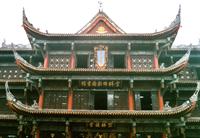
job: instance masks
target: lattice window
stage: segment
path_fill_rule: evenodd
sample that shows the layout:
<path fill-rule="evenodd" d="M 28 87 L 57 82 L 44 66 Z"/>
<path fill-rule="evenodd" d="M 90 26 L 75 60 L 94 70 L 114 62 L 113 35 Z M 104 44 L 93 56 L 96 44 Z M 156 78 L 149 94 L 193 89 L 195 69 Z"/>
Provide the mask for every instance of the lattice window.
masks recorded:
<path fill-rule="evenodd" d="M 107 97 L 108 95 L 107 100 L 108 98 L 107 104 L 108 102 L 108 109 L 111 110 L 128 110 L 128 92 L 108 92 Z"/>
<path fill-rule="evenodd" d="M 90 104 L 90 93 L 88 92 L 74 92 L 73 95 L 73 108 L 76 109 L 89 109 L 91 105 Z"/>
<path fill-rule="evenodd" d="M 154 65 L 153 60 L 153 55 L 136 55 L 132 56 L 132 67 L 135 69 L 152 69 L 153 67 L 153 63 Z"/>
<path fill-rule="evenodd" d="M 128 92 L 114 92 L 114 109 L 117 110 L 127 110 L 128 108 Z"/>
<path fill-rule="evenodd" d="M 44 108 L 53 109 L 67 109 L 67 92 L 65 91 L 45 91 L 44 98 L 45 96 L 44 101 Z"/>
<path fill-rule="evenodd" d="M 56 68 L 61 69 L 68 68 L 69 64 L 69 56 L 65 55 L 49 55 L 49 68 Z"/>
<path fill-rule="evenodd" d="M 196 80 L 197 79 L 197 75 L 195 70 L 193 69 L 187 68 L 183 70 L 177 75 L 179 75 L 179 79 L 186 80 Z"/>
<path fill-rule="evenodd" d="M 23 79 L 25 76 L 25 72 L 24 74 L 23 70 L 21 70 L 16 67 L 11 67 L 7 66 L 9 67 L 1 67 L 0 70 L 0 79 Z"/>

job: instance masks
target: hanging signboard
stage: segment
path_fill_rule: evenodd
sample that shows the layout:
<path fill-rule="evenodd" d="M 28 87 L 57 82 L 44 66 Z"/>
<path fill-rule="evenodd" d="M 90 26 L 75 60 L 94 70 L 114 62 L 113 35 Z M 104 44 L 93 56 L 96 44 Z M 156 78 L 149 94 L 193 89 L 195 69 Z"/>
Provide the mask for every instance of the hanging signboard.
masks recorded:
<path fill-rule="evenodd" d="M 111 122 L 101 122 L 95 121 L 97 122 L 92 121 L 86 124 L 88 126 L 86 127 L 93 128 L 113 128 L 113 123 Z"/>
<path fill-rule="evenodd" d="M 123 87 L 122 86 L 122 81 L 118 80 L 80 80 L 79 83 L 79 88 L 111 88 L 115 89 Z"/>

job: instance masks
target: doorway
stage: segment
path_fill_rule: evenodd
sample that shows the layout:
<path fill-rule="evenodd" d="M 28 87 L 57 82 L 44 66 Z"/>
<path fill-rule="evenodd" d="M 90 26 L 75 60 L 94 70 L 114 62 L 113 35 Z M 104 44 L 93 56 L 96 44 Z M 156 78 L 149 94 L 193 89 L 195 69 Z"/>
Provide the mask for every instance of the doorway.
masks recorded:
<path fill-rule="evenodd" d="M 107 92 L 103 92 L 99 91 L 101 92 L 98 91 L 94 93 L 94 109 L 97 110 L 107 110 Z"/>
<path fill-rule="evenodd" d="M 141 106 L 141 110 L 152 110 L 152 105 L 151 92 L 141 92 L 140 95 Z"/>
<path fill-rule="evenodd" d="M 125 68 L 125 56 L 123 55 L 114 55 L 114 68 Z"/>
<path fill-rule="evenodd" d="M 88 68 L 88 55 L 78 55 L 76 56 L 77 64 L 77 68 Z"/>

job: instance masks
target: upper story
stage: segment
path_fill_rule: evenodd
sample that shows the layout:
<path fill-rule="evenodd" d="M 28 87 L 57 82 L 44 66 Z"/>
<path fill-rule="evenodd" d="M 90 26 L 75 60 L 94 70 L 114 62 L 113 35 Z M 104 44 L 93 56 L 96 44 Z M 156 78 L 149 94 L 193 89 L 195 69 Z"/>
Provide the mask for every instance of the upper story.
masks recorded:
<path fill-rule="evenodd" d="M 162 51 L 169 49 L 175 39 L 179 29 L 180 25 L 180 8 L 176 17 L 168 27 L 164 30 L 158 32 L 150 33 L 127 33 L 124 31 L 106 15 L 103 11 L 99 11 L 87 24 L 76 33 L 72 34 L 58 34 L 54 33 L 42 32 L 37 29 L 31 24 L 23 11 L 23 26 L 27 34 L 27 36 L 33 49 L 37 51 L 43 56 L 44 60 L 40 62 L 34 66 L 39 66 L 44 65 L 45 68 L 63 69 L 70 68 L 75 68 L 110 69 L 150 69 L 148 70 L 160 68 L 158 62 Z"/>

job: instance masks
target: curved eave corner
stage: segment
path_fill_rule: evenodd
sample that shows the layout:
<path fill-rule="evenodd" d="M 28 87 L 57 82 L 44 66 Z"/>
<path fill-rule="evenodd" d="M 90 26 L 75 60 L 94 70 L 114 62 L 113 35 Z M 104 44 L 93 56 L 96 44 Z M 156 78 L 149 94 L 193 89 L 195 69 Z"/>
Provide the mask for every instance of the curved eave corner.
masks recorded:
<path fill-rule="evenodd" d="M 6 92 L 6 96 L 9 108 L 15 112 L 20 113 L 18 114 L 35 115 L 43 115 L 47 116 L 51 115 L 58 116 L 72 116 L 70 117 L 79 116 L 89 116 L 87 117 L 92 116 L 111 117 L 120 117 L 118 116 L 125 117 L 132 117 L 143 118 L 147 117 L 156 118 L 163 117 L 170 118 L 184 116 L 189 113 L 195 108 L 197 100 L 198 100 L 198 95 L 200 88 L 200 82 L 197 82 L 197 86 L 195 91 L 193 95 L 185 102 L 181 105 L 173 108 L 160 110 L 141 110 L 143 111 L 135 110 L 131 111 L 127 110 L 100 110 L 102 111 L 96 110 L 75 110 L 69 111 L 66 109 L 39 109 L 38 106 L 36 107 L 26 105 L 16 99 L 9 89 L 8 82 L 6 82 L 5 85 Z"/>
<path fill-rule="evenodd" d="M 57 38 L 74 37 L 88 37 L 86 36 L 93 37 L 128 37 L 140 39 L 157 39 L 165 37 L 172 37 L 172 41 L 174 41 L 175 38 L 180 27 L 181 19 L 180 13 L 181 9 L 180 7 L 179 10 L 179 11 L 175 19 L 170 25 L 169 27 L 164 30 L 152 33 L 131 33 L 113 34 L 76 34 L 78 33 L 72 34 L 68 34 L 54 33 L 42 32 L 35 28 L 28 20 L 25 14 L 25 11 L 23 11 L 23 26 L 28 36 L 29 35 L 35 37 L 41 38 L 45 38 L 47 39 L 50 37 Z"/>

